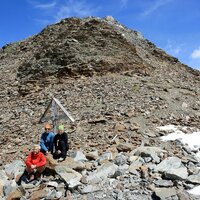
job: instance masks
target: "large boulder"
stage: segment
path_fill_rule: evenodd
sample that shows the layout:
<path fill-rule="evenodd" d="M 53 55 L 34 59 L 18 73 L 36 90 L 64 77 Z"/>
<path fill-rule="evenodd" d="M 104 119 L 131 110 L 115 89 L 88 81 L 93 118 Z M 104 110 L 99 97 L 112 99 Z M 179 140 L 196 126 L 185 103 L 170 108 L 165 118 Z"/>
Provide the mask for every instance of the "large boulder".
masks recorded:
<path fill-rule="evenodd" d="M 109 163 L 105 163 L 96 170 L 91 174 L 87 177 L 87 181 L 90 183 L 97 183 L 109 177 L 112 177 L 114 175 L 118 168 L 118 166 L 112 163 L 108 162 Z"/>
<path fill-rule="evenodd" d="M 180 159 L 176 157 L 168 157 L 155 167 L 155 171 L 158 171 L 164 174 L 166 178 L 176 180 L 185 180 L 188 176 L 187 168 L 182 164 L 181 159 Z"/>

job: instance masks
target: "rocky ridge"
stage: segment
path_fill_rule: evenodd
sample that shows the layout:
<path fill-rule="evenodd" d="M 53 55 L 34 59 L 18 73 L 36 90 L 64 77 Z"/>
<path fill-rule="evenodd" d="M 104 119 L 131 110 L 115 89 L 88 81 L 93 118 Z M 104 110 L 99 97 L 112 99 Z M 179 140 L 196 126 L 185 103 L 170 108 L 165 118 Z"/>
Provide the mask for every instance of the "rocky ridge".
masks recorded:
<path fill-rule="evenodd" d="M 76 120 L 75 124 L 64 122 L 70 136 L 70 146 L 72 150 L 80 149 L 85 153 L 97 149 L 100 156 L 110 149 L 118 145 L 125 146 L 130 143 L 132 147 L 124 155 L 129 166 L 135 162 L 129 161 L 131 155 L 136 156 L 131 151 L 144 144 L 151 147 L 160 147 L 168 153 L 160 157 L 160 162 L 168 157 L 178 157 L 181 161 L 180 166 L 185 165 L 184 172 L 198 174 L 196 167 L 194 172 L 190 171 L 191 165 L 198 166 L 195 160 L 185 160 L 183 151 L 172 143 L 162 143 L 159 138 L 162 134 L 156 131 L 156 127 L 168 124 L 199 128 L 200 114 L 199 110 L 200 100 L 200 91 L 199 72 L 184 65 L 158 48 L 136 31 L 130 30 L 117 22 L 112 17 L 108 17 L 103 19 L 91 17 L 83 19 L 74 18 L 64 19 L 59 23 L 45 28 L 42 32 L 23 41 L 5 46 L 0 51 L 0 76 L 1 80 L 0 91 L 1 110 L 0 119 L 0 138 L 1 150 L 0 155 L 2 168 L 14 160 L 24 159 L 30 150 L 30 144 L 38 143 L 42 128 L 38 121 L 50 100 L 50 93 L 59 99 Z M 147 176 L 141 179 L 143 176 L 140 168 L 135 169 L 138 173 L 135 180 L 127 169 L 120 175 L 115 177 L 122 185 L 118 191 L 120 195 L 114 198 L 128 199 L 123 192 L 125 182 L 130 181 L 127 177 L 132 177 L 139 185 L 139 189 L 129 188 L 129 192 L 137 190 L 146 192 L 146 196 L 153 195 L 156 191 L 152 189 L 145 191 L 145 179 L 150 186 L 158 177 L 149 181 L 148 177 L 151 176 L 152 170 L 147 164 L 153 162 L 155 158 L 146 158 L 139 156 L 144 160 L 142 166 L 147 167 Z M 178 188 L 184 190 L 195 186 L 186 184 L 187 177 L 171 178 L 175 175 L 170 175 L 172 182 L 162 183 L 174 191 L 177 195 Z M 74 198 L 78 200 L 80 194 L 75 189 Z M 96 194 L 94 190 L 87 198 L 93 199 Z M 101 195 L 107 192 L 103 191 L 98 197 L 109 199 Z M 127 151 L 123 149 L 117 149 L 117 153 Z M 141 198 L 145 199 L 144 194 L 139 194 Z M 102 188 L 106 189 L 108 185 L 104 184 Z M 169 179 L 169 175 L 161 178 Z M 112 186 L 110 191 L 115 191 Z M 114 157 L 111 163 L 115 162 Z M 177 180 L 182 181 L 177 184 Z"/>

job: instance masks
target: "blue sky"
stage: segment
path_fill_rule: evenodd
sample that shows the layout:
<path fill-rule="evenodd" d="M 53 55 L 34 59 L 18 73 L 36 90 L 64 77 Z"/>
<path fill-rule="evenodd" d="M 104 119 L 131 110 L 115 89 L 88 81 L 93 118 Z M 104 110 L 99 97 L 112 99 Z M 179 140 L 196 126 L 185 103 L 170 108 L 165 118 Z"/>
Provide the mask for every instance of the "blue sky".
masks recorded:
<path fill-rule="evenodd" d="M 158 47 L 162 49 L 171 55 L 179 59 L 183 63 L 200 70 L 200 0 L 2 0 L 0 8 L 0 47 L 6 44 L 21 40 L 38 33 L 49 24 L 52 24 L 60 21 L 61 19 L 74 16 L 79 17 L 93 16 L 102 17 L 110 15 L 114 17 L 118 21 L 127 27 L 142 33 L 144 37 L 154 43 Z"/>

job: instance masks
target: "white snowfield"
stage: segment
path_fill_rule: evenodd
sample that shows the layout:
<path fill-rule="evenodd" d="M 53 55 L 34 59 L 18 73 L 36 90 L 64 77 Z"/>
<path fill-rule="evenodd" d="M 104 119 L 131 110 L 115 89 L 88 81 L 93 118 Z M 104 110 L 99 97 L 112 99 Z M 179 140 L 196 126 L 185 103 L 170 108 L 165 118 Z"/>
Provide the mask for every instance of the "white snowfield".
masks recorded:
<path fill-rule="evenodd" d="M 200 131 L 196 132 L 194 132 L 187 134 L 180 130 L 179 130 L 177 126 L 171 125 L 165 125 L 167 126 L 158 127 L 159 130 L 164 131 L 170 131 L 171 133 L 165 136 L 162 136 L 161 139 L 163 141 L 173 141 L 177 140 L 181 142 L 183 145 L 187 145 L 191 150 L 198 150 L 200 147 Z M 182 129 L 183 130 L 187 128 L 188 127 L 181 127 Z"/>
<path fill-rule="evenodd" d="M 195 151 L 195 155 L 196 159 L 200 161 L 200 133 L 199 129 L 197 132 L 192 132 L 187 134 L 182 131 L 180 131 L 188 128 L 186 127 L 180 127 L 173 125 L 165 125 L 167 126 L 156 127 L 161 131 L 171 132 L 168 135 L 164 136 L 161 137 L 161 140 L 164 141 L 176 141 L 174 140 L 180 141 L 183 145 L 188 146 L 191 150 Z M 190 190 L 186 191 L 190 194 L 200 196 L 200 185 L 199 185 Z M 180 129 L 182 130 L 179 130 Z"/>

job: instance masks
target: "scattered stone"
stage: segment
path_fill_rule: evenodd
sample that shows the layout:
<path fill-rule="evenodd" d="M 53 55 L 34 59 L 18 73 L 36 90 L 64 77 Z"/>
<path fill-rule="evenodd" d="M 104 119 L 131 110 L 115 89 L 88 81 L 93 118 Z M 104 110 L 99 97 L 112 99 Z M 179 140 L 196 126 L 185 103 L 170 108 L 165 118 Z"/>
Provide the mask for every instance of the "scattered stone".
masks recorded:
<path fill-rule="evenodd" d="M 54 181 L 51 181 L 47 183 L 47 186 L 51 186 L 57 188 L 58 187 L 58 183 Z"/>
<path fill-rule="evenodd" d="M 127 157 L 124 155 L 120 153 L 120 154 L 116 156 L 115 161 L 114 161 L 116 165 L 120 166 L 126 164 L 127 162 Z"/>
<path fill-rule="evenodd" d="M 165 180 L 159 179 L 161 180 L 156 180 L 155 179 L 154 184 L 161 187 L 172 187 L 173 186 L 173 182 L 170 180 Z"/>
<path fill-rule="evenodd" d="M 112 160 L 113 160 L 113 156 L 112 152 L 106 152 L 102 154 L 96 161 L 100 164 L 104 163 L 106 160 L 106 162 Z"/>
<path fill-rule="evenodd" d="M 171 197 L 172 198 L 176 197 L 177 193 L 175 189 L 173 188 L 155 188 L 155 195 L 158 197 L 162 200 L 166 200 Z"/>
<path fill-rule="evenodd" d="M 118 131 L 121 132 L 125 132 L 126 128 L 123 124 L 117 123 L 116 123 L 114 127 L 114 129 L 117 133 Z"/>
<path fill-rule="evenodd" d="M 188 176 L 187 180 L 192 183 L 195 183 L 200 184 L 200 171 L 199 173 Z"/>
<path fill-rule="evenodd" d="M 84 170 L 86 168 L 85 164 L 80 161 L 75 161 L 74 158 L 68 157 L 64 160 L 64 161 L 57 164 L 57 166 L 67 166 L 72 169 L 77 170 Z"/>
<path fill-rule="evenodd" d="M 81 180 L 82 176 L 81 174 L 70 168 L 66 166 L 60 165 L 55 167 L 55 171 L 61 176 L 61 178 L 65 180 L 65 182 L 69 184 L 71 180 L 72 181 L 73 180 L 79 182 Z"/>
<path fill-rule="evenodd" d="M 81 190 L 81 194 L 85 194 L 95 192 L 100 190 L 99 186 L 95 185 L 88 185 Z"/>
<path fill-rule="evenodd" d="M 112 163 L 106 163 L 101 166 L 95 171 L 87 177 L 87 181 L 90 183 L 97 183 L 101 181 L 102 179 L 106 179 L 108 177 L 112 177 L 115 173 L 118 168 L 117 165 L 116 165 Z"/>
<path fill-rule="evenodd" d="M 118 151 L 123 152 L 127 152 L 133 150 L 135 146 L 133 144 L 129 143 L 121 143 L 116 146 L 116 147 Z"/>
<path fill-rule="evenodd" d="M 185 180 L 188 176 L 187 168 L 183 166 L 183 165 L 180 159 L 176 157 L 168 157 L 155 167 L 155 171 L 163 172 L 167 178 L 175 180 Z"/>
<path fill-rule="evenodd" d="M 14 178 L 16 179 L 18 175 L 22 175 L 25 169 L 25 165 L 24 162 L 23 162 L 20 160 L 15 160 L 17 161 L 13 161 L 12 163 L 5 165 L 4 170 L 5 168 L 5 172 L 9 178 L 12 178 L 10 179 Z"/>
<path fill-rule="evenodd" d="M 139 147 L 137 148 L 130 153 L 132 155 L 144 157 L 151 157 L 154 161 L 155 163 L 159 163 L 160 161 L 161 154 L 164 152 L 160 147 Z"/>
<path fill-rule="evenodd" d="M 71 157 L 76 161 L 84 161 L 82 162 L 87 161 L 87 159 L 83 153 L 84 152 L 79 151 L 75 151 L 71 153 Z"/>
<path fill-rule="evenodd" d="M 90 152 L 86 154 L 86 158 L 89 160 L 96 160 L 97 159 L 99 155 L 98 156 L 98 151 L 96 150 L 97 151 Z"/>

